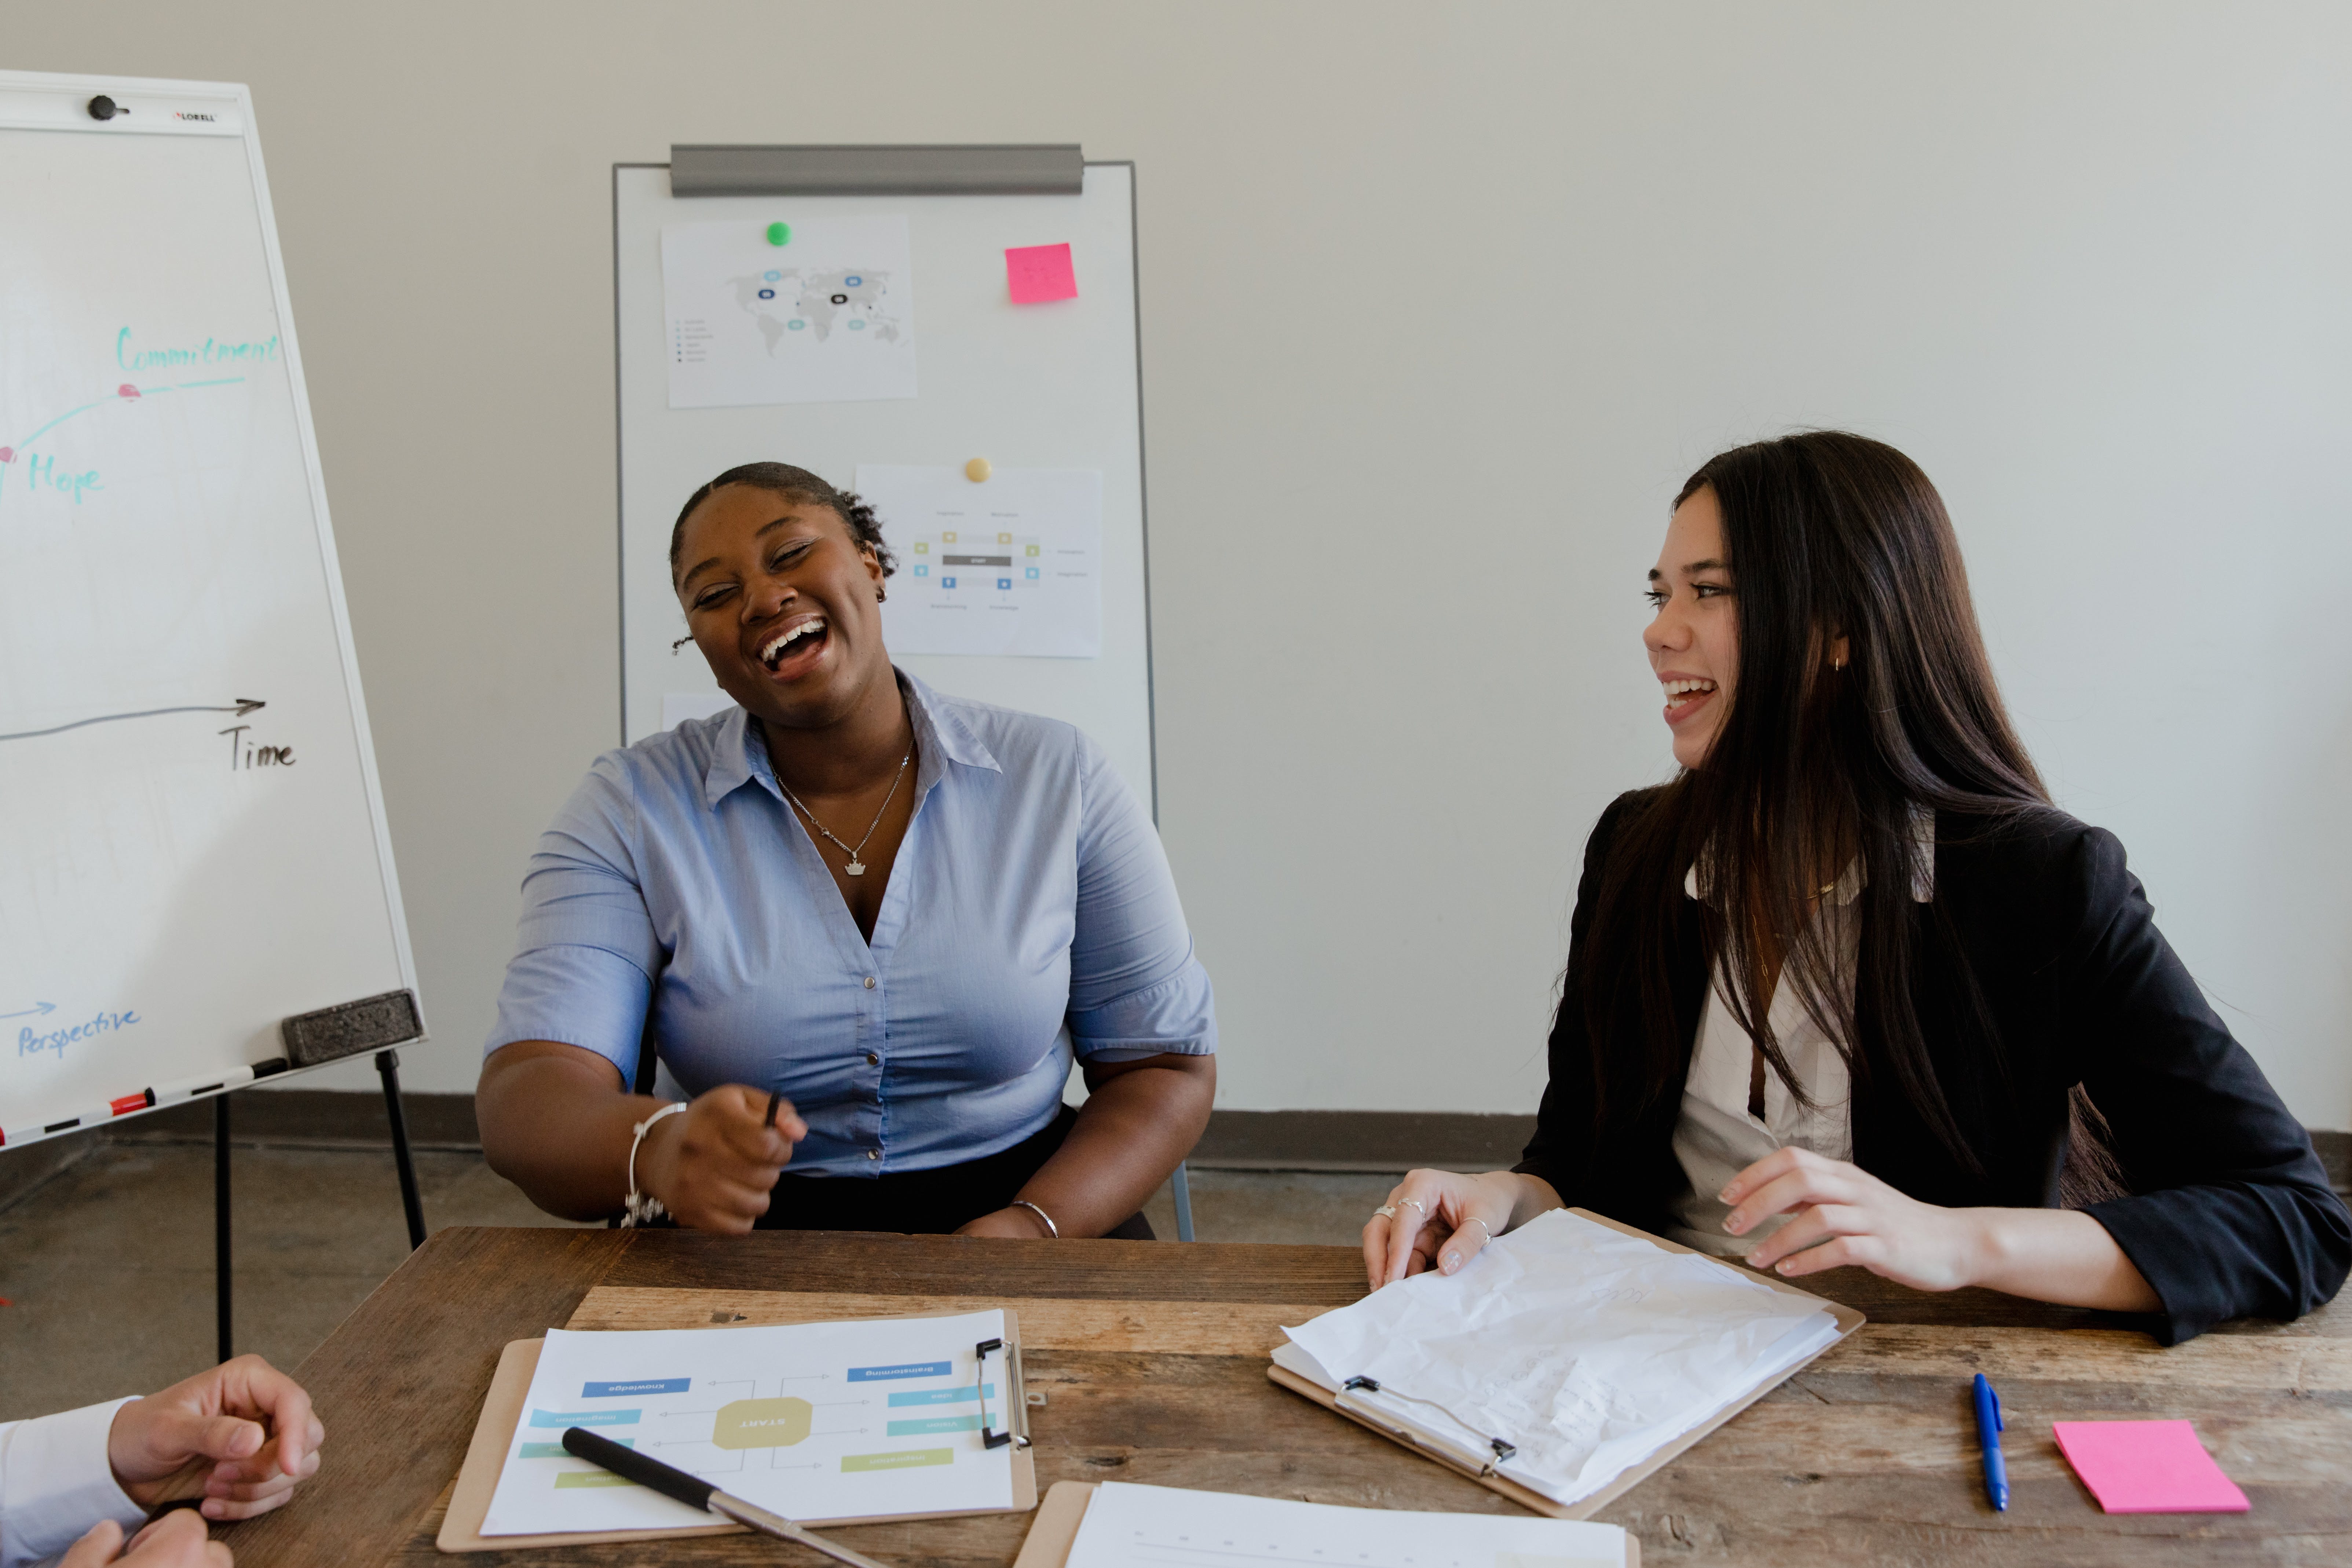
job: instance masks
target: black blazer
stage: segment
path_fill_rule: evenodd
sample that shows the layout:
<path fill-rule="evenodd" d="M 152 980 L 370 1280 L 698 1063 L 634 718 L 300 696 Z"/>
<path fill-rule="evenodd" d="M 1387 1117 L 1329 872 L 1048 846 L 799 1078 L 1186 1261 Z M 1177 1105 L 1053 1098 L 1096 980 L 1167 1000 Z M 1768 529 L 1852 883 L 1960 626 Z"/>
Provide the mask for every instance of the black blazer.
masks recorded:
<path fill-rule="evenodd" d="M 2003 827 L 1939 813 L 1933 904 L 1915 905 L 1915 1005 L 1939 1080 L 1984 1174 L 1971 1176 L 1889 1086 L 1873 1090 L 1858 1073 L 1850 1113 L 1854 1163 L 1916 1199 L 1944 1206 L 2056 1207 L 2068 1137 L 2068 1092 L 2079 1081 L 2108 1121 L 2131 1196 L 2089 1205 L 2164 1303 L 2150 1330 L 2169 1344 L 2242 1314 L 2290 1320 L 2333 1298 L 2352 1268 L 2352 1216 L 2331 1189 L 2307 1135 L 2212 1009 L 2154 924 L 2152 909 L 2116 837 L 2052 809 Z M 1595 1124 L 1593 1052 L 1640 1052 L 1638 1039 L 1592 1040 L 1579 994 L 1593 900 L 1618 826 L 1658 797 L 1646 790 L 1621 796 L 1603 815 L 1589 840 L 1571 930 L 1567 984 L 1549 1041 L 1549 1081 L 1519 1171 L 1544 1178 L 1568 1202 L 1655 1232 L 1670 1224 L 1668 1206 L 1688 1185 L 1671 1147 L 1681 1094 Z M 1684 900 L 1672 937 L 1675 1009 L 1685 1074 L 1708 984 L 1697 906 Z M 1972 972 L 2011 1064 L 2007 1079 L 1983 1072 L 1983 1046 L 1962 1038 L 1956 1005 Z"/>

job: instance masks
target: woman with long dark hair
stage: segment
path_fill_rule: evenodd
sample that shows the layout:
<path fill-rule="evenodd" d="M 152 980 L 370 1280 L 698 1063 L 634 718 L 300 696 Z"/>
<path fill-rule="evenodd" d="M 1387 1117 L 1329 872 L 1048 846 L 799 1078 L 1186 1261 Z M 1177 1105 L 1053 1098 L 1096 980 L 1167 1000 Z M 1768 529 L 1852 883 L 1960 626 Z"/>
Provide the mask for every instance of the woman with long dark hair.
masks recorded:
<path fill-rule="evenodd" d="M 1587 847 L 1536 1134 L 1514 1171 L 1475 1175 L 1413 1171 L 1364 1228 L 1367 1270 L 1374 1287 L 1433 1267 L 1454 1271 L 1492 1237 L 1562 1205 L 1580 1206 L 1786 1277 L 1854 1265 L 1921 1289 L 1981 1286 L 2049 1301 L 2150 1314 L 2167 1343 L 2241 1314 L 2290 1319 L 2333 1297 L 2352 1264 L 2352 1217 L 2331 1189 L 2308 1140 L 2165 942 L 2118 840 L 2053 808 L 2005 712 L 1981 643 L 1955 536 L 1940 499 L 1920 468 L 1889 446 L 1820 431 L 1741 447 L 1712 458 L 1682 488 L 1648 591 L 1656 614 L 1644 637 L 1681 771 L 1670 784 L 1622 795 L 1601 817 Z"/>

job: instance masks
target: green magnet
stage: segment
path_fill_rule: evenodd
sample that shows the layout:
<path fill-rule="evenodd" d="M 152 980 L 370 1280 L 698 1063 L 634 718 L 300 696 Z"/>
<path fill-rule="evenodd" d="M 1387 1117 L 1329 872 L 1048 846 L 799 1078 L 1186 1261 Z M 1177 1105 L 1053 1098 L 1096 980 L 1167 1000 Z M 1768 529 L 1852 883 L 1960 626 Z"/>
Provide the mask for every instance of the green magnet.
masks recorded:
<path fill-rule="evenodd" d="M 780 247 L 785 245 L 791 237 L 791 229 L 788 224 L 782 222 L 775 222 L 767 226 L 766 237 L 770 245 Z"/>

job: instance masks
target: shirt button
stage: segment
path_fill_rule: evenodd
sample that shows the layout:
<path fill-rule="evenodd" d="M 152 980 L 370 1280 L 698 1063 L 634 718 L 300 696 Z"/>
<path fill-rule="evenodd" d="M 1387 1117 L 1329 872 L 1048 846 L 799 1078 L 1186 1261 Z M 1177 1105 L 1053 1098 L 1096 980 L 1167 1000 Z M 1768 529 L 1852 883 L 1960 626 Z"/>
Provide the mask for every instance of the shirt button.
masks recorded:
<path fill-rule="evenodd" d="M 876 977 L 869 975 L 864 978 L 864 988 L 870 990 L 876 988 L 877 982 Z"/>
<path fill-rule="evenodd" d="M 869 1065 L 878 1065 L 880 1059 L 878 1054 L 868 1052 L 866 1058 Z"/>
<path fill-rule="evenodd" d="M 866 1156 L 870 1161 L 881 1159 L 881 1152 L 877 1149 L 869 1149 L 866 1152 Z"/>

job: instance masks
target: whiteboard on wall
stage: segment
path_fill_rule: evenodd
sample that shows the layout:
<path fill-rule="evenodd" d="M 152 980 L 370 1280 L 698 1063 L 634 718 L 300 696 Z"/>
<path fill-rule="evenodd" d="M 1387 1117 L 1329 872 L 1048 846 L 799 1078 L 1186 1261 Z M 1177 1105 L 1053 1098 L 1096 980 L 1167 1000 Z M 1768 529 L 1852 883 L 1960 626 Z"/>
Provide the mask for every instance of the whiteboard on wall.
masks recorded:
<path fill-rule="evenodd" d="M 250 100 L 242 85 L 0 73 L 0 1136 L 6 1147 L 239 1084 L 287 1054 L 278 1028 L 287 1017 L 415 987 L 413 972 Z M 118 112 L 93 117 L 100 94 Z"/>
<path fill-rule="evenodd" d="M 688 495 L 719 473 L 745 462 L 779 459 L 852 489 L 860 466 L 954 466 L 982 458 L 994 469 L 1088 470 L 1101 474 L 1101 653 L 1095 658 L 896 653 L 894 662 L 945 692 L 1067 721 L 1092 735 L 1140 799 L 1156 805 L 1131 164 L 1087 163 L 1078 195 L 674 196 L 668 165 L 616 165 L 614 193 L 620 475 L 621 736 L 629 744 L 664 727 L 664 717 L 726 703 L 692 643 L 668 580 L 668 534 Z M 908 232 L 917 395 L 722 407 L 672 407 L 663 269 L 664 227 L 738 221 L 747 229 L 871 217 L 904 218 Z M 1043 305 L 1010 302 L 1006 249 L 1069 244 L 1078 296 Z M 884 512 L 886 542 L 905 531 Z"/>

